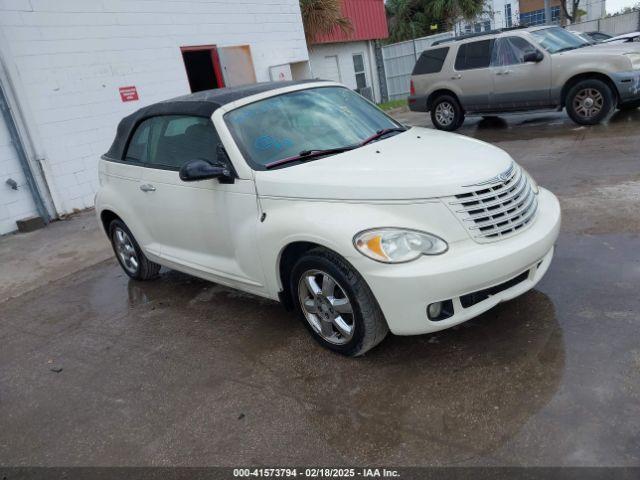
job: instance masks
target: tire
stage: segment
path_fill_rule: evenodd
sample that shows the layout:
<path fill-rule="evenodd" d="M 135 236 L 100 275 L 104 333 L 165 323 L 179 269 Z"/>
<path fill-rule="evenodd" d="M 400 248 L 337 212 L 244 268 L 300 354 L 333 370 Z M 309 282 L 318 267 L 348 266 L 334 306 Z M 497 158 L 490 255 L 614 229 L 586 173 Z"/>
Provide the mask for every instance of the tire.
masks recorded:
<path fill-rule="evenodd" d="M 340 256 L 326 249 L 319 248 L 308 251 L 294 264 L 290 277 L 290 292 L 297 312 L 301 320 L 317 342 L 324 347 L 347 356 L 360 356 L 381 342 L 388 333 L 387 323 L 373 294 L 360 274 Z M 311 294 L 309 278 L 313 279 L 318 294 Z M 336 284 L 331 287 L 331 280 Z"/>
<path fill-rule="evenodd" d="M 607 84 L 600 80 L 594 79 L 587 79 L 579 82 L 570 89 L 568 93 L 565 101 L 567 112 L 571 119 L 576 123 L 582 125 L 595 125 L 605 120 L 615 107 L 614 95 L 611 89 Z"/>
<path fill-rule="evenodd" d="M 161 266 L 147 259 L 134 237 L 126 225 L 120 220 L 115 219 L 109 225 L 109 235 L 114 252 L 117 259 L 125 273 L 134 280 L 149 280 L 157 277 Z M 136 260 L 134 264 L 132 259 Z"/>
<path fill-rule="evenodd" d="M 455 131 L 464 123 L 465 116 L 461 106 L 456 98 L 450 95 L 441 95 L 435 99 L 431 106 L 430 110 L 431 120 L 433 124 L 437 129 L 447 131 Z M 448 122 L 444 120 L 448 118 Z"/>

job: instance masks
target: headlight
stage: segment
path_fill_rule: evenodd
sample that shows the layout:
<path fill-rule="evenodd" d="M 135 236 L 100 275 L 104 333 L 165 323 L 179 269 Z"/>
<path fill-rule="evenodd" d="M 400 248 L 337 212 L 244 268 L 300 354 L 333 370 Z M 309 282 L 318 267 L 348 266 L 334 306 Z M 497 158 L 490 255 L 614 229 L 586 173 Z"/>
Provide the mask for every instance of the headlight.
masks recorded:
<path fill-rule="evenodd" d="M 537 183 L 534 179 L 525 169 L 521 167 L 523 172 L 527 177 L 530 183 L 531 187 L 533 191 L 536 196 L 539 192 L 539 187 Z"/>
<path fill-rule="evenodd" d="M 631 64 L 631 68 L 634 70 L 640 70 L 640 54 L 638 53 L 633 52 L 631 53 L 625 53 Z"/>
<path fill-rule="evenodd" d="M 437 236 L 424 232 L 406 229 L 394 228 L 381 228 L 363 231 L 354 236 L 354 247 L 364 255 L 374 260 L 386 263 L 400 263 L 412 261 L 423 255 L 437 255 L 446 252 L 448 248 L 447 243 Z"/>

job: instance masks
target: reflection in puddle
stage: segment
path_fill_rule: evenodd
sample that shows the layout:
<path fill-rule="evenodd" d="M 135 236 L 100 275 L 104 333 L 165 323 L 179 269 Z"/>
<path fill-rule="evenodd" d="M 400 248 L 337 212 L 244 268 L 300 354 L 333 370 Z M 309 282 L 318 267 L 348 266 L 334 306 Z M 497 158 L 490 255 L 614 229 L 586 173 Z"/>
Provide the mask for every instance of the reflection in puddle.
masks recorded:
<path fill-rule="evenodd" d="M 217 346 L 217 353 L 226 360 L 209 366 L 211 370 L 228 372 L 230 368 L 238 372 L 238 380 L 262 385 L 267 396 L 274 399 L 285 396 L 303 405 L 310 435 L 319 435 L 338 451 L 359 451 L 360 460 L 375 460 L 376 452 L 385 451 L 388 461 L 404 458 L 447 459 L 454 463 L 471 454 L 491 453 L 516 434 L 556 393 L 564 367 L 565 356 L 562 332 L 556 320 L 554 305 L 547 296 L 537 291 L 500 305 L 482 316 L 458 327 L 431 335 L 412 337 L 390 337 L 364 357 L 349 360 L 317 346 L 293 315 L 275 303 L 174 272 L 169 272 L 153 283 L 129 282 L 129 299 L 139 320 L 154 307 L 154 317 L 185 326 L 199 318 L 207 319 L 198 334 Z"/>

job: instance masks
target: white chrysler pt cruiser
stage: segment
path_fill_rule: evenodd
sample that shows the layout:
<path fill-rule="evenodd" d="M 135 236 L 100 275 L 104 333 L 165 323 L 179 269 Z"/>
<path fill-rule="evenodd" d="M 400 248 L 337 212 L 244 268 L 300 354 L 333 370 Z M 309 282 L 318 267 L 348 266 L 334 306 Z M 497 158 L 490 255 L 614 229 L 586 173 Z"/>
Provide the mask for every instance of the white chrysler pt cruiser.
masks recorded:
<path fill-rule="evenodd" d="M 284 303 L 295 310 L 315 339 L 325 347 L 347 355 L 360 355 L 380 343 L 389 331 L 398 335 L 424 334 L 454 326 L 532 288 L 548 270 L 560 225 L 560 206 L 554 194 L 540 187 L 505 151 L 473 139 L 439 131 L 401 125 L 353 91 L 333 82 L 312 81 L 262 84 L 201 92 L 145 107 L 122 120 L 113 144 L 100 163 L 100 189 L 96 198 L 97 215 L 126 274 L 139 281 L 156 277 L 161 265 Z"/>

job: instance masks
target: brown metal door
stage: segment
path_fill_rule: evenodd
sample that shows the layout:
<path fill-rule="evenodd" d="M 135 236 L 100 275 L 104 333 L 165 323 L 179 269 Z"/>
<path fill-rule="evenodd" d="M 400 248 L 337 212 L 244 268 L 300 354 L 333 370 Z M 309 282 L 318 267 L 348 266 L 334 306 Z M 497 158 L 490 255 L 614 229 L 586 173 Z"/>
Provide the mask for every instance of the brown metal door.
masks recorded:
<path fill-rule="evenodd" d="M 218 53 L 224 79 L 225 86 L 232 86 L 252 83 L 256 83 L 256 77 L 249 45 L 239 45 L 241 46 L 222 47 L 218 47 Z"/>

